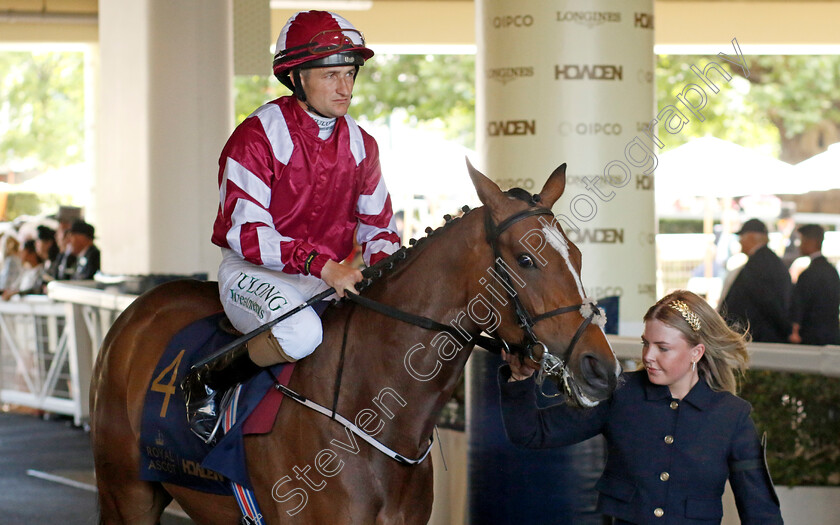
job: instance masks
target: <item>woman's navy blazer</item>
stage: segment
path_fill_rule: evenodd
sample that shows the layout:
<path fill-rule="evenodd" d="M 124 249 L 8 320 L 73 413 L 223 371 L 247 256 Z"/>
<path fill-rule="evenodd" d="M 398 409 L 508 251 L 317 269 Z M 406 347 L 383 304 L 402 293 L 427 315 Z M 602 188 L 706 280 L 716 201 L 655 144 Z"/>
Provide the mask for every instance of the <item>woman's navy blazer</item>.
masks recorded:
<path fill-rule="evenodd" d="M 723 515 L 722 498 L 727 478 L 730 482 L 742 524 L 783 524 L 777 497 L 764 462 L 764 451 L 750 416 L 751 406 L 744 400 L 727 392 L 715 392 L 701 379 L 682 400 L 673 399 L 668 387 L 651 384 L 645 371 L 625 373 L 612 398 L 591 409 L 581 409 L 561 404 L 544 409 L 537 409 L 534 379 L 508 383 L 510 368 L 504 364 L 499 375 L 503 421 L 509 438 L 515 444 L 530 448 L 540 448 L 570 445 L 600 434 L 605 436 L 609 448 L 605 470 L 596 485 L 599 512 L 617 518 L 618 523 L 649 524 L 720 524 Z"/>

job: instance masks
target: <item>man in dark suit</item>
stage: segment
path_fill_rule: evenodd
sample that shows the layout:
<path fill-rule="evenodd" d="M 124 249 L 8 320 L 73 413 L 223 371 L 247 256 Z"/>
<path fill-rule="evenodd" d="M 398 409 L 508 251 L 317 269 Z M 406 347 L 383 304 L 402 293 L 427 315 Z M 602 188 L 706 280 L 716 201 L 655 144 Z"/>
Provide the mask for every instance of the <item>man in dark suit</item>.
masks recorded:
<path fill-rule="evenodd" d="M 834 266 L 822 255 L 821 250 L 824 237 L 824 229 L 818 225 L 810 224 L 799 228 L 801 255 L 811 257 L 810 265 L 800 275 L 794 288 L 791 309 L 792 332 L 789 338 L 791 343 L 813 345 L 840 344 L 840 276 Z"/>
<path fill-rule="evenodd" d="M 733 281 L 720 306 L 719 311 L 728 324 L 748 327 L 754 341 L 760 342 L 786 343 L 790 332 L 788 316 L 792 284 L 788 271 L 781 259 L 767 246 L 768 238 L 768 231 L 765 224 L 757 219 L 750 219 L 744 223 L 741 229 L 737 232 L 742 250 L 749 258 Z"/>
<path fill-rule="evenodd" d="M 68 242 L 71 248 L 72 254 L 78 259 L 71 279 L 76 280 L 81 280 L 92 279 L 94 275 L 100 268 L 100 252 L 93 242 L 95 230 L 94 227 L 83 220 L 79 219 L 72 224 L 68 232 L 69 238 Z"/>

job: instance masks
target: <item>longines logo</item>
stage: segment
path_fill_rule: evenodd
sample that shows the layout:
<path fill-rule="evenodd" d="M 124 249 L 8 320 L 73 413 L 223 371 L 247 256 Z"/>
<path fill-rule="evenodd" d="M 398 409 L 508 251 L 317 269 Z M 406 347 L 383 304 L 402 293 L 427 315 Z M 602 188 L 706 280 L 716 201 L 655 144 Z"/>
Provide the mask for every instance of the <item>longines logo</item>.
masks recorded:
<path fill-rule="evenodd" d="M 615 175 L 596 174 L 592 175 L 566 175 L 566 186 L 585 186 L 588 188 L 593 185 L 599 184 L 600 182 L 605 181 L 611 185 L 616 187 L 620 187 L 624 183 L 623 176 Z"/>
<path fill-rule="evenodd" d="M 555 65 L 555 80 L 579 80 L 584 79 L 595 80 L 618 81 L 623 80 L 623 66 L 599 64 L 589 64 L 585 65 L 575 64 L 569 64 L 565 65 Z"/>
<path fill-rule="evenodd" d="M 595 228 L 593 229 L 581 229 L 577 231 L 571 230 L 567 232 L 567 235 L 572 242 L 577 243 L 620 244 L 624 244 L 624 228 Z"/>
<path fill-rule="evenodd" d="M 495 80 L 505 84 L 518 78 L 525 77 L 534 77 L 534 69 L 531 65 L 524 67 L 512 67 L 488 69 L 487 72 L 487 78 L 491 80 Z"/>
<path fill-rule="evenodd" d="M 615 122 L 593 123 L 580 122 L 575 123 L 564 121 L 559 125 L 559 131 L 561 135 L 569 135 L 573 134 L 582 135 L 611 135 L 615 136 L 622 134 L 622 127 L 620 123 Z"/>
<path fill-rule="evenodd" d="M 572 22 L 580 25 L 584 25 L 589 28 L 606 23 L 617 23 L 621 21 L 621 12 L 582 11 L 557 11 L 557 22 Z"/>
<path fill-rule="evenodd" d="M 535 135 L 535 120 L 510 120 L 506 121 L 492 121 L 487 124 L 487 132 L 489 136 L 501 136 L 499 135 L 510 136 Z"/>
<path fill-rule="evenodd" d="M 638 13 L 634 13 L 634 27 L 645 29 L 654 29 L 654 15 L 649 13 L 640 13 L 636 12 Z"/>
<path fill-rule="evenodd" d="M 529 27 L 533 25 L 534 20 L 531 14 L 526 14 L 524 15 L 515 15 L 497 16 L 493 18 L 492 22 L 494 28 L 523 27 Z"/>

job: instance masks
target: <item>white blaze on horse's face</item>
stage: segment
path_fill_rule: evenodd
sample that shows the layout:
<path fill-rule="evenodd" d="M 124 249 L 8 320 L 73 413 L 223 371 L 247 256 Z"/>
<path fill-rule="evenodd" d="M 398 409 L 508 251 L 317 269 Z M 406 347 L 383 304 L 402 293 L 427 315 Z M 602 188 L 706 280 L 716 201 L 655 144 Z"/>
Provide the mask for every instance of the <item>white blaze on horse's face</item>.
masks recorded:
<path fill-rule="evenodd" d="M 548 242 L 556 251 L 560 253 L 575 281 L 581 301 L 585 296 L 580 277 L 572 264 L 570 257 L 570 252 L 568 244 L 562 233 L 553 225 L 544 225 L 542 230 Z"/>

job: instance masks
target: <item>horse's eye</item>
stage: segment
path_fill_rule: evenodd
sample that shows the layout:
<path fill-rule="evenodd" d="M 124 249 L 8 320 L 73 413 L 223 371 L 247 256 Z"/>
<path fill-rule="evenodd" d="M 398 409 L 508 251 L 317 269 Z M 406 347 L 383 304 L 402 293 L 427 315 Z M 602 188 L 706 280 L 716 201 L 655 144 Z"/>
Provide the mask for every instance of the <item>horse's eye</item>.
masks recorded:
<path fill-rule="evenodd" d="M 534 262 L 532 257 L 529 254 L 524 253 L 517 255 L 517 262 L 521 268 L 530 268 L 534 267 Z"/>

